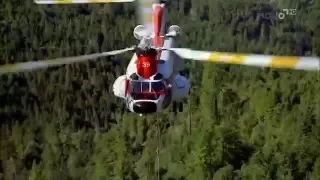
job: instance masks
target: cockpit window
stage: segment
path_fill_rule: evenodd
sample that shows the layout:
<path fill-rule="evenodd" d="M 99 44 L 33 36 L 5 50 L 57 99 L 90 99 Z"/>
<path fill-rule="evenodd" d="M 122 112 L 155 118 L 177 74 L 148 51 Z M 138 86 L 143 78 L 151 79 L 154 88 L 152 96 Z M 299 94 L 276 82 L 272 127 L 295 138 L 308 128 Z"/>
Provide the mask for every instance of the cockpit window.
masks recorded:
<path fill-rule="evenodd" d="M 151 90 L 156 92 L 165 90 L 165 86 L 163 82 L 159 81 L 160 82 L 152 82 L 151 85 Z"/>
<path fill-rule="evenodd" d="M 155 82 L 149 81 L 151 82 L 146 81 L 142 82 L 143 81 L 131 81 L 130 85 L 131 87 L 131 92 L 137 93 L 148 92 L 155 92 L 164 91 L 166 88 L 164 82 L 160 81 L 153 81 Z"/>
<path fill-rule="evenodd" d="M 131 81 L 130 84 L 130 93 L 133 99 L 138 100 L 155 100 L 159 99 L 160 95 L 165 92 L 166 88 L 166 87 L 163 81 Z"/>
<path fill-rule="evenodd" d="M 132 90 L 131 88 L 132 92 L 133 93 L 140 93 L 141 91 L 141 83 L 139 82 L 132 82 L 131 85 Z"/>
<path fill-rule="evenodd" d="M 142 89 L 141 87 L 142 91 L 143 92 L 150 92 L 150 82 L 142 82 Z"/>

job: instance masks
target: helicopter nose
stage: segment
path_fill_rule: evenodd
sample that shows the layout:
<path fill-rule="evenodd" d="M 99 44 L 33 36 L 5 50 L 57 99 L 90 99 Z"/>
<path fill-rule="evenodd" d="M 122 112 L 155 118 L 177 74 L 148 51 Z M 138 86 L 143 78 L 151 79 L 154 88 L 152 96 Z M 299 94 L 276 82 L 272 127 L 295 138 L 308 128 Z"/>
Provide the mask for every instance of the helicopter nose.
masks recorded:
<path fill-rule="evenodd" d="M 145 114 L 157 112 L 157 107 L 156 103 L 152 102 L 137 102 L 133 104 L 133 111 L 136 113 Z"/>

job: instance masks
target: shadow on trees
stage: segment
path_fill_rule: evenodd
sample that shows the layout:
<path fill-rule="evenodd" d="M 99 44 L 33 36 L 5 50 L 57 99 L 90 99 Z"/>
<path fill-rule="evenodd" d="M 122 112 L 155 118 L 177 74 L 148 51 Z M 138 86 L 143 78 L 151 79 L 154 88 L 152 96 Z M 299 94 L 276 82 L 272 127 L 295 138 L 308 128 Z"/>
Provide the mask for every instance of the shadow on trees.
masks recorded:
<path fill-rule="evenodd" d="M 243 143 L 240 139 L 240 137 L 238 133 L 229 133 L 224 136 L 223 148 L 224 150 L 223 156 L 224 154 L 224 160 L 227 164 L 231 164 L 234 168 L 235 169 L 241 169 L 242 164 L 248 163 L 249 159 L 255 151 L 255 149 L 252 145 Z"/>
<path fill-rule="evenodd" d="M 24 107 L 26 106 L 30 106 L 35 104 L 35 103 L 39 106 L 40 102 L 36 95 L 32 94 L 29 90 L 29 86 L 25 77 L 22 77 L 18 75 L 10 75 L 8 76 L 2 76 L 1 81 L 1 86 L 3 90 L 0 94 L 0 114 L 1 124 L 8 123 L 12 123 L 15 121 L 19 121 L 17 122 L 22 123 L 27 117 L 26 111 L 28 107 Z"/>

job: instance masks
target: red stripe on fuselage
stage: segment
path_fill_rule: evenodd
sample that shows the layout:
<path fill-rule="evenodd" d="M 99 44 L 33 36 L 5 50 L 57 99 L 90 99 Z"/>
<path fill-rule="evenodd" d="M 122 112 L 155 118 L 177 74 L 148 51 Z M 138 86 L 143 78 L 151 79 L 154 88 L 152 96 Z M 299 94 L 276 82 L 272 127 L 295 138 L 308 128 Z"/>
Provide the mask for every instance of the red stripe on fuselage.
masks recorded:
<path fill-rule="evenodd" d="M 126 79 L 125 93 L 125 96 L 127 96 L 129 92 L 129 81 L 130 80 Z"/>

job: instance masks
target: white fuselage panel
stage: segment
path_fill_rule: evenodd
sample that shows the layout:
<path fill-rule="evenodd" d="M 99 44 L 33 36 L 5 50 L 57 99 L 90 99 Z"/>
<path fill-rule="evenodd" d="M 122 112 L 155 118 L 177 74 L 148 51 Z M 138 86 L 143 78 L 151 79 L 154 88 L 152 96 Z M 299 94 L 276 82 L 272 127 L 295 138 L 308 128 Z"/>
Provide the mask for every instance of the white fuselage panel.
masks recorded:
<path fill-rule="evenodd" d="M 137 57 L 136 53 L 134 53 L 128 65 L 126 73 L 127 79 L 129 79 L 130 75 L 134 73 L 137 73 L 137 67 L 136 63 L 137 61 Z"/>

